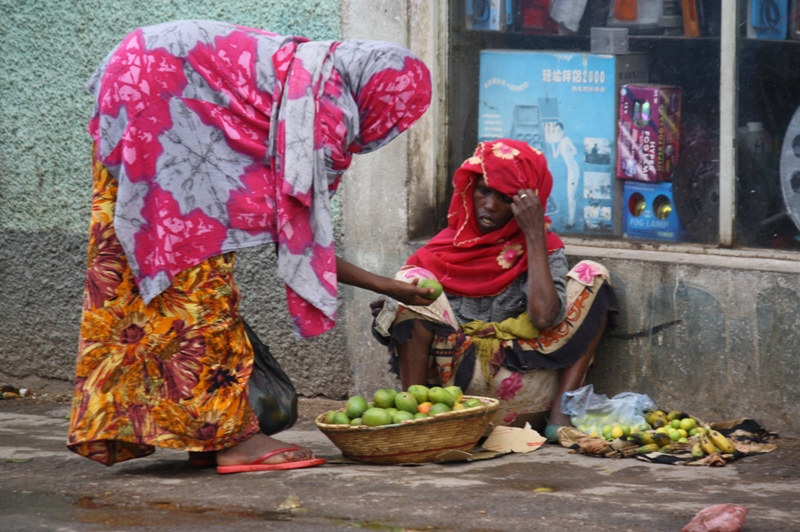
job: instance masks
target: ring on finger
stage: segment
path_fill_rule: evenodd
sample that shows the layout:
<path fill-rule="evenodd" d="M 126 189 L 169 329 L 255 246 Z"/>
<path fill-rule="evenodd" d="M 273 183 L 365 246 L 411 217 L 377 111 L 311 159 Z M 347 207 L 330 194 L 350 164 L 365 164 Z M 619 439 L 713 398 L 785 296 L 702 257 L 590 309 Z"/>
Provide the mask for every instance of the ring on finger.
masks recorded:
<path fill-rule="evenodd" d="M 527 194 L 523 193 L 519 195 L 520 199 L 527 197 Z"/>

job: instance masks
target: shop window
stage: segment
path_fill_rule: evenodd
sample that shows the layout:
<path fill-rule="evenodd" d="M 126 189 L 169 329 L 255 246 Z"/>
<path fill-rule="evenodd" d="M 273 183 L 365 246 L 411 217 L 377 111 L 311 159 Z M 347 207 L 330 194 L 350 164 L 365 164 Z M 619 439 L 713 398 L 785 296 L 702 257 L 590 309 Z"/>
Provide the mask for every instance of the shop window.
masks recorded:
<path fill-rule="evenodd" d="M 721 50 L 721 0 L 451 0 L 448 102 L 448 175 L 452 174 L 479 141 L 502 137 L 522 138 L 545 154 L 556 184 L 547 209 L 555 230 L 564 236 L 658 242 L 682 242 L 718 246 L 722 227 L 733 227 L 733 244 L 739 247 L 797 249 L 800 223 L 800 115 L 794 116 L 800 102 L 798 90 L 800 31 L 792 0 L 738 0 L 738 44 L 730 50 Z M 736 176 L 720 176 L 720 108 L 721 56 L 737 53 L 738 77 Z M 720 183 L 729 185 L 735 179 L 734 209 L 720 222 Z M 551 18 L 551 13 L 574 28 L 572 32 Z M 582 13 L 572 12 L 585 3 Z"/>

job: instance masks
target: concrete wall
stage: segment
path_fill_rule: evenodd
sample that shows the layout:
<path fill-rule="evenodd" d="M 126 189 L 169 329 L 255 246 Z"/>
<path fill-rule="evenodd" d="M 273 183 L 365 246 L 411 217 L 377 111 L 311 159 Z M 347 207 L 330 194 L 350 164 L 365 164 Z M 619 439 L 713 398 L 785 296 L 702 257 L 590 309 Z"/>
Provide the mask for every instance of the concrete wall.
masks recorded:
<path fill-rule="evenodd" d="M 56 0 L 0 0 L 0 47 L 3 51 L 0 66 L 0 381 L 40 390 L 70 390 L 77 347 L 90 208 L 90 139 L 85 129 L 93 103 L 84 85 L 99 62 L 125 34 L 139 26 L 184 18 L 201 18 L 221 20 L 319 39 L 339 39 L 341 35 L 339 0 L 250 1 L 174 0 L 79 2 Z M 242 251 L 237 257 L 237 279 L 243 294 L 242 313 L 273 348 L 303 395 L 344 396 L 352 385 L 341 327 L 314 340 L 296 341 L 292 336 L 282 283 L 277 282 L 272 249 Z"/>

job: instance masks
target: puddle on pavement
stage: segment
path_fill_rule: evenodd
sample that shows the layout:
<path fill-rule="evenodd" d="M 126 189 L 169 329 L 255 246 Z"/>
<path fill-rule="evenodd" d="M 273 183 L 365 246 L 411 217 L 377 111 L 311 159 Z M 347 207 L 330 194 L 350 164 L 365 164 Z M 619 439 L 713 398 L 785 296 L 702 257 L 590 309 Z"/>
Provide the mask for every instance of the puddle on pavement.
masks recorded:
<path fill-rule="evenodd" d="M 0 514 L 6 512 L 29 516 L 38 523 L 56 522 L 65 526 L 72 524 L 83 530 L 104 529 L 122 530 L 128 527 L 134 528 L 158 525 L 160 527 L 174 527 L 201 530 L 216 526 L 228 526 L 233 522 L 270 522 L 291 521 L 293 516 L 287 512 L 223 509 L 216 507 L 207 507 L 180 505 L 167 501 L 149 503 L 113 504 L 100 497 L 89 497 L 75 498 L 65 494 L 0 490 Z"/>
<path fill-rule="evenodd" d="M 75 502 L 73 506 L 78 509 L 74 516 L 75 521 L 84 523 L 118 527 L 151 525 L 157 523 L 161 526 L 176 526 L 189 527 L 195 524 L 200 528 L 221 524 L 228 524 L 238 521 L 290 521 L 292 517 L 289 513 L 272 511 L 228 510 L 218 508 L 181 505 L 168 501 L 161 501 L 139 504 L 132 506 L 110 504 L 101 499 L 84 497 Z"/>

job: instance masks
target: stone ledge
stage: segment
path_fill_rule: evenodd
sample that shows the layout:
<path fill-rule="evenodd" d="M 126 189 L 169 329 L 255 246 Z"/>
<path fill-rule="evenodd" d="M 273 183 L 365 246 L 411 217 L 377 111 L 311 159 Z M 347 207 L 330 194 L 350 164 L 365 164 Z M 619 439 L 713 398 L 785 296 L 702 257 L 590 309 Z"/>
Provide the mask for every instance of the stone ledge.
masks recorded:
<path fill-rule="evenodd" d="M 647 244 L 658 248 L 648 249 L 636 249 L 615 243 L 611 245 L 604 241 L 601 245 L 586 245 L 586 241 L 564 238 L 567 256 L 604 258 L 615 260 L 627 260 L 666 263 L 690 266 L 796 274 L 800 274 L 800 255 L 768 250 L 734 250 L 685 246 L 664 246 L 657 244 Z"/>

